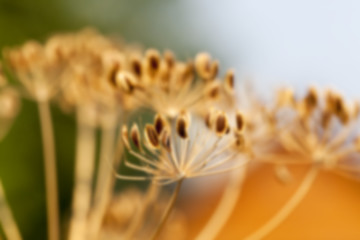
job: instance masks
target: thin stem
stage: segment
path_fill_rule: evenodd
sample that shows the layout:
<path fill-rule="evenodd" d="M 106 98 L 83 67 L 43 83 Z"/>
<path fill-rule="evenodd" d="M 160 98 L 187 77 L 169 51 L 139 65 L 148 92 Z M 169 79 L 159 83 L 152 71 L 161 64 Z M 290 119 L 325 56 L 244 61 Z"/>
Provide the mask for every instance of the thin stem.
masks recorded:
<path fill-rule="evenodd" d="M 146 194 L 144 200 L 141 204 L 137 213 L 132 222 L 130 223 L 125 235 L 124 239 L 134 239 L 134 235 L 141 225 L 144 222 L 148 207 L 152 204 L 158 194 L 158 186 L 155 182 L 151 182 Z"/>
<path fill-rule="evenodd" d="M 40 121 L 43 147 L 43 151 L 45 172 L 46 197 L 47 207 L 47 213 L 48 235 L 49 240 L 57 240 L 60 238 L 59 225 L 59 217 L 58 194 L 56 165 L 55 148 L 53 129 L 49 104 L 47 101 L 38 102 L 38 109 Z"/>
<path fill-rule="evenodd" d="M 182 183 L 184 179 L 183 178 L 179 180 L 178 180 L 177 184 L 168 204 L 168 205 L 162 218 L 154 233 L 150 239 L 153 240 L 157 239 L 166 222 L 168 219 L 173 208 L 179 193 Z"/>
<path fill-rule="evenodd" d="M 85 239 L 86 227 L 87 219 L 89 212 L 91 202 L 92 180 L 94 170 L 95 150 L 95 128 L 91 126 L 84 124 L 83 118 L 86 117 L 80 108 L 77 113 L 77 122 L 78 126 L 77 141 L 75 175 L 75 181 L 72 208 L 72 216 L 70 224 L 69 239 L 72 240 L 81 240 Z"/>
<path fill-rule="evenodd" d="M 272 218 L 265 224 L 249 236 L 243 239 L 248 240 L 257 240 L 262 239 L 279 226 L 294 210 L 304 198 L 310 189 L 319 171 L 317 167 L 312 167 L 304 178 L 299 187 L 296 191 L 284 206 L 277 212 L 273 218 Z"/>
<path fill-rule="evenodd" d="M 99 231 L 101 227 L 102 220 L 106 210 L 106 207 L 111 197 L 112 189 L 112 182 L 113 176 L 111 167 L 113 163 L 114 148 L 115 136 L 115 128 L 103 128 L 102 131 L 101 146 L 98 173 L 95 191 L 94 200 L 94 209 L 90 217 L 89 224 L 88 235 L 87 239 L 97 239 Z"/>
<path fill-rule="evenodd" d="M 0 222 L 2 225 L 5 235 L 6 238 L 10 240 L 21 240 L 22 238 L 20 232 L 13 216 L 9 205 L 6 199 L 4 190 L 2 184 L 1 179 L 0 182 Z"/>
<path fill-rule="evenodd" d="M 240 171 L 233 171 L 229 182 L 215 210 L 205 226 L 197 236 L 195 239 L 198 240 L 208 240 L 215 239 L 227 222 L 231 215 L 233 211 L 240 196 L 242 188 L 242 184 L 245 176 L 245 170 L 243 167 Z"/>

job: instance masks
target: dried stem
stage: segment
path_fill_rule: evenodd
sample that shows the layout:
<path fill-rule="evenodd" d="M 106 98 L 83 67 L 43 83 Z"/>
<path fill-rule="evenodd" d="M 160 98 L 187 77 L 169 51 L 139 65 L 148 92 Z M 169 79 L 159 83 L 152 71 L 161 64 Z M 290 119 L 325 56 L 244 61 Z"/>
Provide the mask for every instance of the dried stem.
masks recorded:
<path fill-rule="evenodd" d="M 304 198 L 310 189 L 319 171 L 317 167 L 312 167 L 304 178 L 299 187 L 296 191 L 288 201 L 276 214 L 276 215 L 265 224 L 249 236 L 243 239 L 248 240 L 257 240 L 262 239 L 275 229 L 288 217 Z"/>
<path fill-rule="evenodd" d="M 78 126 L 77 141 L 75 176 L 75 181 L 73 197 L 72 216 L 70 225 L 69 238 L 71 240 L 79 240 L 86 239 L 85 234 L 87 230 L 86 228 L 87 220 L 91 203 L 92 181 L 94 169 L 95 151 L 95 128 L 83 123 L 84 118 L 85 116 L 80 108 L 77 113 L 77 122 Z"/>
<path fill-rule="evenodd" d="M 103 128 L 102 133 L 100 155 L 99 165 L 94 197 L 94 209 L 90 217 L 90 219 L 87 239 L 97 239 L 107 205 L 110 200 L 112 194 L 113 180 L 114 177 L 112 173 L 112 169 L 114 150 L 115 132 L 115 128 Z"/>
<path fill-rule="evenodd" d="M 40 121 L 42 137 L 44 159 L 45 175 L 46 194 L 47 210 L 48 234 L 49 240 L 57 240 L 60 238 L 59 225 L 59 215 L 57 177 L 56 166 L 55 147 L 53 129 L 50 109 L 48 101 L 38 101 L 38 109 Z"/>
<path fill-rule="evenodd" d="M 5 235 L 6 238 L 10 240 L 21 240 L 22 238 L 19 230 L 11 211 L 10 207 L 7 202 L 1 180 L 0 181 L 0 222 L 2 225 Z"/>
<path fill-rule="evenodd" d="M 157 239 L 166 222 L 168 219 L 173 208 L 179 193 L 182 183 L 184 179 L 183 178 L 177 181 L 175 189 L 171 197 L 167 207 L 161 220 L 154 233 L 150 239 L 153 240 Z"/>
<path fill-rule="evenodd" d="M 233 171 L 233 172 L 225 190 L 214 212 L 208 221 L 205 226 L 197 236 L 195 239 L 198 240 L 208 240 L 215 239 L 225 225 L 232 213 L 240 196 L 242 188 L 242 184 L 245 176 L 245 171 L 242 167 L 241 171 Z"/>
<path fill-rule="evenodd" d="M 144 200 L 138 210 L 134 219 L 130 224 L 125 234 L 125 238 L 123 239 L 134 239 L 134 236 L 141 225 L 144 222 L 147 211 L 148 208 L 155 199 L 158 194 L 158 184 L 152 182 L 148 188 L 147 192 L 145 196 Z"/>

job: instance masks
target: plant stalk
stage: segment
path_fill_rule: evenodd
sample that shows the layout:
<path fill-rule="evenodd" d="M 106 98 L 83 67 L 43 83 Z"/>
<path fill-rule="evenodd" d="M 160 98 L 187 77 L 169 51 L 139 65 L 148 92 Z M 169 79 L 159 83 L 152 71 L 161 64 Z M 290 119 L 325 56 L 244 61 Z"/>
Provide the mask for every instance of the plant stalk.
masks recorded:
<path fill-rule="evenodd" d="M 86 239 L 87 223 L 88 216 L 91 204 L 92 187 L 92 183 L 95 161 L 96 140 L 95 135 L 95 127 L 89 125 L 84 123 L 86 115 L 82 111 L 82 109 L 78 109 L 77 114 L 77 127 L 78 129 L 77 138 L 76 161 L 75 166 L 75 176 L 72 209 L 72 215 L 70 224 L 69 237 L 70 240 L 81 240 Z"/>
<path fill-rule="evenodd" d="M 241 171 L 233 171 L 230 177 L 229 183 L 228 183 L 224 192 L 214 212 L 208 221 L 205 226 L 197 236 L 195 239 L 198 240 L 208 240 L 215 239 L 227 222 L 231 215 L 233 211 L 240 196 L 242 188 L 242 184 L 245 176 L 245 169 L 241 168 Z"/>
<path fill-rule="evenodd" d="M 292 196 L 288 201 L 270 220 L 257 230 L 249 236 L 243 239 L 248 240 L 257 240 L 262 239 L 270 233 L 280 225 L 295 209 L 304 198 L 311 188 L 315 179 L 319 171 L 317 167 L 312 167 L 306 175 L 298 188 Z"/>
<path fill-rule="evenodd" d="M 58 193 L 56 164 L 55 147 L 54 137 L 49 102 L 47 101 L 38 101 L 38 109 L 40 121 L 43 147 L 43 151 L 45 172 L 46 197 L 47 207 L 48 240 L 56 240 L 60 239 L 59 224 L 59 216 Z"/>
<path fill-rule="evenodd" d="M 5 192 L 3 188 L 1 180 L 0 181 L 0 222 L 4 231 L 5 235 L 6 238 L 10 240 L 22 240 L 22 238 L 19 230 L 12 213 L 9 205 L 7 201 L 5 196 Z"/>
<path fill-rule="evenodd" d="M 161 220 L 154 233 L 150 239 L 153 240 L 157 239 L 157 238 L 161 232 L 161 231 L 163 228 L 168 219 L 173 208 L 179 193 L 182 183 L 184 179 L 180 179 L 177 183 L 174 191 L 171 197 L 167 207 Z"/>

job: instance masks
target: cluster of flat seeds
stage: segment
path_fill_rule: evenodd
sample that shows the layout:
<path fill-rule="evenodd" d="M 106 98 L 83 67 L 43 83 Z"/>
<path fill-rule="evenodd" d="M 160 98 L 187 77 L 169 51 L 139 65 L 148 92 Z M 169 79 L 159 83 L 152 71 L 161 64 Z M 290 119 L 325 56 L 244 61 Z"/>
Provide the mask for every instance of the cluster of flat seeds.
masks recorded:
<path fill-rule="evenodd" d="M 341 95 L 331 90 L 324 91 L 321 95 L 315 88 L 310 88 L 303 98 L 296 99 L 293 93 L 289 90 L 286 94 L 282 93 L 284 106 L 286 105 L 291 107 L 295 113 L 293 118 L 289 120 L 285 131 L 280 134 L 284 147 L 289 151 L 298 153 L 304 156 L 304 162 L 315 163 L 327 169 L 347 169 L 346 163 L 349 157 L 353 154 L 359 152 L 358 128 L 360 108 L 358 102 L 346 103 Z"/>
<path fill-rule="evenodd" d="M 143 54 L 139 48 L 122 44 L 112 39 L 101 35 L 93 30 L 87 29 L 78 33 L 54 35 L 43 44 L 33 41 L 27 42 L 23 46 L 5 51 L 5 56 L 11 68 L 26 90 L 28 96 L 37 101 L 47 101 L 55 98 L 65 110 L 71 110 L 75 108 L 82 108 L 96 124 L 112 119 L 109 115 L 117 115 L 120 110 L 129 110 L 141 107 L 147 107 L 165 115 L 169 117 L 173 117 L 183 110 L 194 111 L 200 113 L 211 103 L 221 98 L 225 101 L 233 100 L 234 75 L 232 70 L 228 71 L 222 82 L 217 77 L 219 64 L 206 53 L 201 53 L 197 55 L 194 61 L 182 62 L 176 60 L 172 52 L 166 50 L 162 56 L 157 50 L 149 49 Z"/>
<path fill-rule="evenodd" d="M 186 178 L 190 178 L 211 175 L 228 171 L 244 165 L 247 161 L 240 156 L 241 151 L 234 151 L 234 147 L 241 148 L 244 142 L 241 136 L 241 126 L 236 134 L 230 134 L 231 131 L 227 115 L 221 111 L 216 111 L 209 117 L 204 122 L 188 113 L 182 112 L 176 118 L 176 122 L 170 124 L 165 117 L 159 114 L 155 116 L 154 124 L 146 124 L 141 135 L 138 125 L 134 123 L 130 130 L 124 125 L 122 131 L 124 141 L 130 155 L 134 156 L 139 160 L 139 164 L 134 164 L 125 160 L 125 165 L 130 168 L 147 174 L 150 176 L 126 176 L 119 174 L 117 178 L 131 180 L 144 180 L 151 179 L 157 181 L 161 184 L 168 184 Z"/>
<path fill-rule="evenodd" d="M 224 101 L 233 99 L 234 78 L 234 74 L 232 70 L 228 70 L 223 82 L 217 79 L 219 64 L 206 53 L 201 53 L 196 56 L 194 61 L 181 62 L 176 60 L 173 53 L 169 51 L 165 51 L 162 57 L 157 50 L 148 49 L 142 59 L 134 59 L 132 63 L 132 72 L 125 72 L 124 74 L 137 83 L 134 90 L 135 99 L 142 105 L 153 109 L 157 112 L 171 118 L 175 117 L 183 110 L 200 113 L 204 113 L 204 110 L 220 98 Z"/>

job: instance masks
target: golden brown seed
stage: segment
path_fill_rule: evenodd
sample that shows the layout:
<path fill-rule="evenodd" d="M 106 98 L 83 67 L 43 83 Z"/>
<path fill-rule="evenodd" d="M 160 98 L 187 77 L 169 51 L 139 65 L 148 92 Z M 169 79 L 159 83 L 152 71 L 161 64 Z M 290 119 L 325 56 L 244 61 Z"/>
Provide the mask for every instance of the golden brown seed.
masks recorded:
<path fill-rule="evenodd" d="M 208 91 L 207 94 L 210 99 L 215 100 L 220 96 L 220 86 L 218 84 L 214 84 L 208 88 L 207 91 Z"/>
<path fill-rule="evenodd" d="M 177 120 L 176 125 L 176 129 L 177 133 L 180 137 L 185 139 L 186 138 L 188 137 L 188 131 L 187 133 L 188 127 L 188 122 L 185 116 L 184 115 L 180 115 Z"/>
<path fill-rule="evenodd" d="M 171 143 L 170 136 L 168 132 L 168 130 L 164 130 L 161 135 L 161 143 L 164 148 L 169 152 L 171 151 Z"/>
<path fill-rule="evenodd" d="M 160 68 L 160 59 L 161 61 L 160 55 L 158 51 L 154 49 L 148 49 L 146 53 L 146 70 L 150 77 L 154 77 Z"/>
<path fill-rule="evenodd" d="M 153 125 L 149 124 L 148 123 L 145 127 L 145 139 L 148 144 L 147 145 L 151 148 L 155 149 L 159 148 L 160 145 L 158 135 Z"/>
<path fill-rule="evenodd" d="M 212 121 L 213 111 L 211 110 L 206 114 L 205 119 L 205 123 L 207 127 L 211 129 L 212 127 Z"/>
<path fill-rule="evenodd" d="M 166 50 L 164 53 L 163 57 L 169 69 L 173 68 L 175 64 L 175 57 L 173 53 L 174 52 L 169 51 L 171 50 Z"/>
<path fill-rule="evenodd" d="M 236 127 L 237 131 L 242 131 L 244 128 L 245 127 L 244 118 L 241 112 L 238 111 L 236 114 L 235 119 L 236 117 Z"/>
<path fill-rule="evenodd" d="M 139 129 L 137 125 L 137 124 L 134 123 L 131 129 L 130 134 L 132 142 L 137 149 L 140 150 L 141 148 L 141 139 Z"/>
<path fill-rule="evenodd" d="M 137 84 L 137 80 L 135 76 L 129 72 L 125 71 L 121 71 L 116 74 L 116 84 L 124 91 L 128 93 L 131 93 L 136 88 Z"/>
<path fill-rule="evenodd" d="M 195 66 L 196 70 L 200 77 L 206 80 L 214 78 L 213 77 L 215 72 L 216 75 L 217 74 L 218 68 L 218 63 L 216 62 L 212 63 L 211 56 L 207 53 L 199 53 L 195 58 Z"/>
<path fill-rule="evenodd" d="M 136 76 L 139 78 L 142 76 L 142 67 L 140 59 L 135 58 L 133 59 L 132 59 L 131 63 L 131 67 L 132 71 L 135 75 Z"/>
<path fill-rule="evenodd" d="M 225 76 L 224 85 L 225 83 L 224 87 L 225 85 L 225 91 L 226 89 L 227 93 L 232 94 L 234 91 L 234 84 L 235 80 L 234 71 L 230 69 L 231 70 L 228 70 Z"/>
<path fill-rule="evenodd" d="M 218 135 L 220 136 L 225 134 L 228 129 L 228 121 L 227 117 L 224 112 L 219 112 L 215 118 L 215 130 L 217 134 Z"/>
<path fill-rule="evenodd" d="M 162 115 L 158 114 L 155 116 L 154 123 L 155 129 L 158 135 L 160 135 L 163 130 L 164 129 L 166 125 L 166 121 L 164 117 Z"/>
<path fill-rule="evenodd" d="M 306 96 L 304 100 L 307 110 L 311 111 L 317 106 L 318 100 L 318 96 L 317 92 L 315 88 L 310 88 L 307 95 Z"/>
<path fill-rule="evenodd" d="M 245 138 L 243 134 L 239 133 L 235 133 L 235 144 L 238 148 L 243 149 L 245 146 Z"/>
<path fill-rule="evenodd" d="M 128 129 L 126 125 L 124 125 L 123 124 L 121 133 L 122 139 L 123 141 L 126 147 L 126 148 L 130 149 L 130 145 L 128 139 Z"/>

